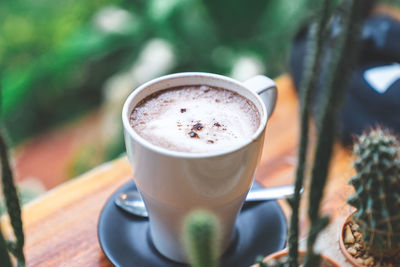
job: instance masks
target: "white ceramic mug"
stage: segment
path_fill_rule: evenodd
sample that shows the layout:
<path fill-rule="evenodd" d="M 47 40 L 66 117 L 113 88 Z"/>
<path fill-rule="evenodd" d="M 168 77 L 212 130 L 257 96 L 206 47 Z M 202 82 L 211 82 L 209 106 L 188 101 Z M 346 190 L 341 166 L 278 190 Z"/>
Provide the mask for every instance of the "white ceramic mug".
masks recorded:
<path fill-rule="evenodd" d="M 256 168 L 259 162 L 264 141 L 264 135 L 268 119 L 272 113 L 276 104 L 277 92 L 276 84 L 270 79 L 264 76 L 257 76 L 243 83 L 224 76 L 206 73 L 179 73 L 161 77 L 145 83 L 130 94 L 123 107 L 122 116 L 127 154 L 134 173 L 134 180 L 140 192 L 149 213 L 150 233 L 154 245 L 161 254 L 173 260 L 180 262 L 187 262 L 182 239 L 182 231 L 185 218 L 189 213 L 197 209 L 203 209 L 211 211 L 219 220 L 221 227 L 219 246 L 221 255 L 229 245 L 233 237 L 235 221 L 247 194 L 252 184 Z M 153 93 L 165 89 L 187 85 L 206 85 L 228 89 L 241 95 L 253 102 L 260 114 L 260 125 L 251 138 L 243 145 L 224 151 L 209 153 L 198 153 L 178 152 L 154 145 L 137 134 L 130 125 L 129 118 L 134 107 L 143 99 Z"/>

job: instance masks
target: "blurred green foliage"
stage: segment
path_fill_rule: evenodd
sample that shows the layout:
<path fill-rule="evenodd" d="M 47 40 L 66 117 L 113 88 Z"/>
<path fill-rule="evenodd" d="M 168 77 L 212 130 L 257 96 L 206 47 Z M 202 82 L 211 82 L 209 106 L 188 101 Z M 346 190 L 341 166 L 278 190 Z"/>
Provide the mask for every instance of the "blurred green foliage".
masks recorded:
<path fill-rule="evenodd" d="M 124 70 L 134 62 L 147 40 L 154 38 L 164 39 L 172 45 L 176 60 L 171 72 L 188 71 L 204 71 L 229 75 L 235 60 L 244 55 L 249 55 L 259 58 L 265 67 L 266 75 L 275 76 L 286 70 L 286 56 L 292 37 L 306 16 L 312 1 L 302 0 L 297 1 L 285 0 L 254 1 L 224 0 L 217 1 L 205 0 L 134 0 L 130 1 L 116 0 L 106 1 L 42 0 L 38 1 L 18 0 L 3 0 L 0 9 L 0 64 L 2 88 L 1 95 L 1 116 L 10 132 L 14 144 L 35 133 L 74 117 L 99 105 L 102 99 L 102 88 L 105 81 L 114 74 Z M 123 27 L 117 31 L 104 29 L 98 23 L 99 14 L 107 7 L 122 11 L 125 18 Z"/>

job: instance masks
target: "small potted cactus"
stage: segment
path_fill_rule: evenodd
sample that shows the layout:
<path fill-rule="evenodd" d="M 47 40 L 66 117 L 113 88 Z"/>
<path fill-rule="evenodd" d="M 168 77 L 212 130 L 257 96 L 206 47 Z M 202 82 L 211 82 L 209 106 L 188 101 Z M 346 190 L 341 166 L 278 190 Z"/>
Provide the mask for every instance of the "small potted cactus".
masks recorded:
<path fill-rule="evenodd" d="M 360 136 L 354 146 L 354 153 L 356 157 L 354 164 L 356 175 L 349 180 L 350 184 L 355 188 L 355 193 L 346 200 L 350 205 L 356 208 L 356 211 L 347 219 L 342 228 L 339 240 L 341 249 L 346 258 L 355 266 L 400 266 L 400 147 L 400 143 L 396 138 L 388 132 L 378 128 Z"/>

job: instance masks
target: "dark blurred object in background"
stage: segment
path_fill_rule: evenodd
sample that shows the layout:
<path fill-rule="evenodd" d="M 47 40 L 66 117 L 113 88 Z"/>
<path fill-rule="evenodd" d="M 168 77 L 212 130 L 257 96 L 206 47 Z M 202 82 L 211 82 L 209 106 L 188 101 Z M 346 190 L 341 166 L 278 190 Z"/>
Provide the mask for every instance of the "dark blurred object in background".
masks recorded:
<path fill-rule="evenodd" d="M 345 102 L 338 116 L 340 138 L 344 144 L 351 144 L 355 135 L 359 135 L 364 131 L 377 125 L 388 128 L 395 133 L 400 134 L 400 22 L 388 16 L 382 15 L 374 15 L 366 21 L 362 33 L 363 49 L 359 63 L 353 73 L 350 81 L 348 85 L 349 89 Z M 307 30 L 302 28 L 295 40 L 290 59 L 291 71 L 297 90 L 300 84 L 300 79 L 303 67 L 303 62 L 306 42 Z M 313 103 L 317 102 L 319 98 L 318 86 L 317 91 L 315 96 L 313 96 Z M 314 115 L 319 114 L 314 105 L 312 111 Z M 323 83 L 323 78 L 320 78 L 319 83 Z"/>

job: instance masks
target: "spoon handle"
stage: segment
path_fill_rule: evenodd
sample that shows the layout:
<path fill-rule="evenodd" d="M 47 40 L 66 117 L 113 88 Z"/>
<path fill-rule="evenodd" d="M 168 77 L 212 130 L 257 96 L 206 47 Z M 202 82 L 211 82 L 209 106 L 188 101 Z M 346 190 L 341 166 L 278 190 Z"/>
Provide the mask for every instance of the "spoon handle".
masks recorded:
<path fill-rule="evenodd" d="M 294 193 L 294 186 L 292 185 L 287 185 L 285 186 L 280 186 L 264 188 L 256 189 L 255 188 L 251 189 L 247 195 L 246 200 L 246 202 L 254 202 L 270 200 L 281 198 L 286 198 L 292 196 Z"/>

